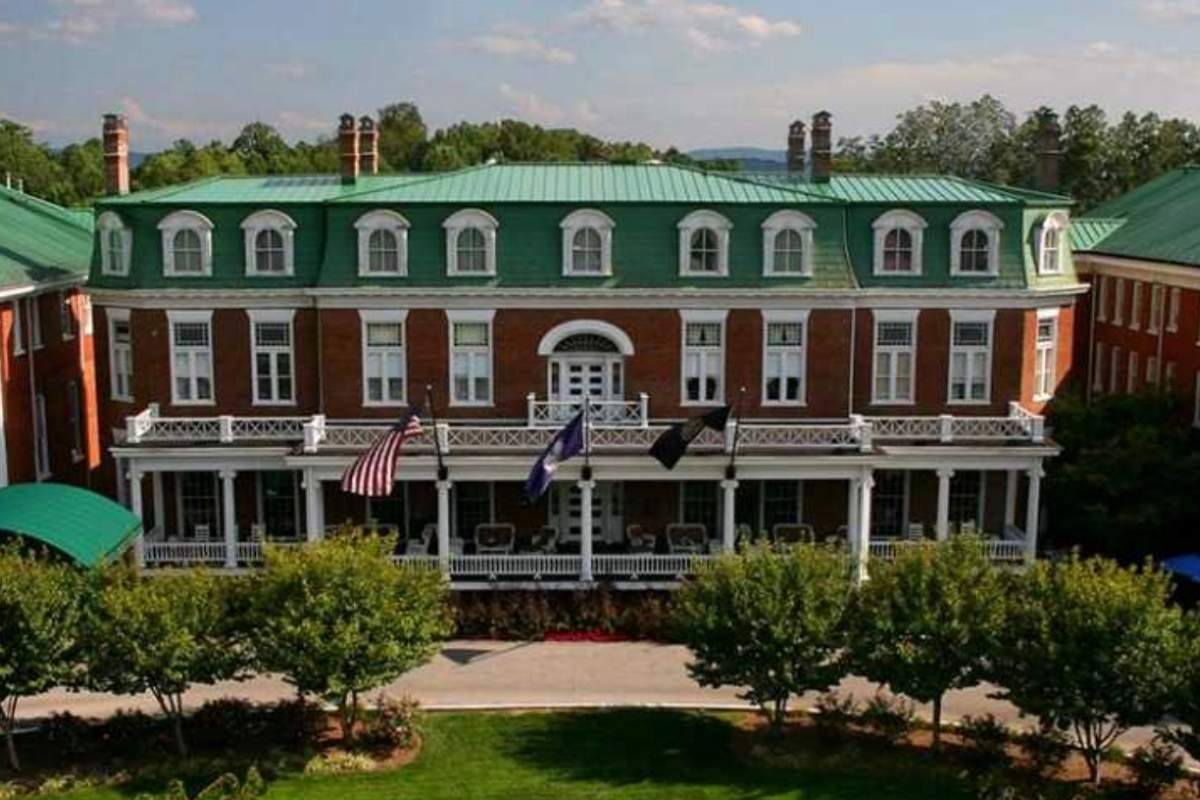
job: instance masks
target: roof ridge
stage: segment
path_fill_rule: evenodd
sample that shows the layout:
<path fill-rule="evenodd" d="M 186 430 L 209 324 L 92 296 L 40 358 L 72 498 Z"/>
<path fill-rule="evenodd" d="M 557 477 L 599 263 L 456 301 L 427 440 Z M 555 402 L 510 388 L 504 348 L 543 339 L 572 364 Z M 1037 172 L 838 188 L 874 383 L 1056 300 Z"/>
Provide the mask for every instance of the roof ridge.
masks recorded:
<path fill-rule="evenodd" d="M 693 165 L 662 162 L 662 166 L 668 166 L 687 171 L 698 173 L 707 177 L 717 177 L 739 183 L 788 191 L 802 196 L 828 202 L 829 198 L 827 195 L 812 192 L 795 185 L 791 185 L 781 182 L 768 182 L 750 177 L 738 172 L 715 170 L 707 170 Z"/>
<path fill-rule="evenodd" d="M 1063 201 L 1070 204 L 1074 204 L 1074 199 L 1066 195 L 1030 188 L 1013 186 L 979 178 L 974 178 L 953 174 L 948 174 L 944 176 L 965 184 L 986 187 L 1010 196 L 1018 200 L 1025 199 L 1031 196 L 1048 200 Z"/>
<path fill-rule="evenodd" d="M 437 180 L 460 174 L 477 171 L 485 168 L 497 166 L 497 164 L 490 164 L 486 162 L 482 164 L 470 165 L 454 170 L 429 173 L 427 177 L 420 177 L 406 184 L 406 186 L 421 185 Z M 357 191 L 342 195 L 335 199 L 342 200 L 368 196 L 397 188 L 393 185 L 388 185 Z M 421 175 L 421 173 L 403 173 L 411 175 Z"/>
<path fill-rule="evenodd" d="M 56 220 L 77 228 L 90 234 L 93 230 L 92 226 L 84 224 L 82 220 L 69 209 L 46 199 L 7 187 L 0 187 L 0 193 L 12 202 L 16 203 L 32 211 L 51 217 Z"/>

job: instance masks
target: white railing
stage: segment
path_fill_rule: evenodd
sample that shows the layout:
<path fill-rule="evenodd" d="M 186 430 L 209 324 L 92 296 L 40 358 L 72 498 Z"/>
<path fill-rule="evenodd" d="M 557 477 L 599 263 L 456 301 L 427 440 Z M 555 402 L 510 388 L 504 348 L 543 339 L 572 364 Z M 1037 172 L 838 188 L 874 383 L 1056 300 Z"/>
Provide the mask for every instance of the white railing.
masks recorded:
<path fill-rule="evenodd" d="M 1044 442 L 1044 418 L 1026 410 L 1018 403 L 1009 404 L 1009 416 L 955 416 L 951 415 L 894 417 L 875 417 L 865 418 L 871 423 L 873 439 L 880 440 L 936 441 L 943 443 L 951 443 L 961 441 L 1021 441 L 1039 443 Z"/>
<path fill-rule="evenodd" d="M 226 560 L 226 550 L 224 541 L 197 542 L 191 541 L 174 541 L 170 542 L 148 541 L 144 545 L 144 555 L 146 566 L 179 565 L 183 566 L 200 565 L 222 566 Z"/>
<path fill-rule="evenodd" d="M 1025 545 L 1022 540 L 1004 539 L 982 539 L 986 556 L 991 562 L 1001 564 L 1016 564 L 1023 563 L 1025 559 Z M 932 540 L 917 541 L 904 539 L 871 539 L 869 543 L 869 558 L 890 561 L 904 548 L 917 547 L 932 544 Z"/>
<path fill-rule="evenodd" d="M 640 393 L 636 400 L 612 400 L 590 399 L 589 404 L 589 418 L 594 424 L 619 427 L 646 427 L 649 423 L 649 399 L 647 393 Z M 527 395 L 527 424 L 529 428 L 542 427 L 557 428 L 569 421 L 581 411 L 583 406 L 583 399 L 561 400 L 538 400 L 533 392 Z"/>
<path fill-rule="evenodd" d="M 126 443 L 133 444 L 167 442 L 216 443 L 231 443 L 245 441 L 291 442 L 304 439 L 309 418 L 299 417 L 237 417 L 230 415 L 202 417 L 160 417 L 158 404 L 151 404 L 138 414 L 126 418 Z"/>
<path fill-rule="evenodd" d="M 709 555 L 683 554 L 605 554 L 593 556 L 593 575 L 598 578 L 637 580 L 641 578 L 679 578 L 694 573 L 698 565 L 714 557 Z"/>
<path fill-rule="evenodd" d="M 731 423 L 727 428 L 728 450 L 736 440 L 739 451 L 746 449 L 800 448 L 831 449 L 866 449 L 870 447 L 871 427 L 867 422 L 852 421 L 851 423 L 783 424 Z"/>

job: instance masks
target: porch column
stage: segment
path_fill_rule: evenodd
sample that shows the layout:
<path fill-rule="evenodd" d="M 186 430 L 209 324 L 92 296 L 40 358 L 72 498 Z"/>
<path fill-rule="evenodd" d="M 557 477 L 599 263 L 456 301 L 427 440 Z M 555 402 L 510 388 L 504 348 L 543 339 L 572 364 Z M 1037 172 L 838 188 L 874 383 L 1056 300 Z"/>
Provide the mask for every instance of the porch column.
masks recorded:
<path fill-rule="evenodd" d="M 947 541 L 949 534 L 949 504 L 950 482 L 954 474 L 953 470 L 945 468 L 937 469 L 938 485 L 936 531 L 936 540 L 941 541 Z"/>
<path fill-rule="evenodd" d="M 580 553 L 581 557 L 580 580 L 585 583 L 593 581 L 593 555 L 592 551 L 593 539 L 593 507 L 592 498 L 595 480 L 580 480 L 577 484 L 580 491 L 581 536 L 580 541 Z"/>
<path fill-rule="evenodd" d="M 448 480 L 438 480 L 436 484 L 437 496 L 437 539 L 439 568 L 444 575 L 450 575 L 450 491 L 453 483 Z"/>
<path fill-rule="evenodd" d="M 140 568 L 145 568 L 145 553 L 144 549 L 145 535 L 145 525 L 143 515 L 143 503 L 141 482 L 142 472 L 135 462 L 130 462 L 128 474 L 130 485 L 130 510 L 142 523 L 142 530 L 137 536 L 133 544 L 133 549 L 136 565 Z"/>
<path fill-rule="evenodd" d="M 722 548 L 724 552 L 734 552 L 736 545 L 736 530 L 735 519 L 736 491 L 739 485 L 738 481 L 734 479 L 729 479 L 721 481 L 721 486 L 724 492 L 723 503 Z"/>
<path fill-rule="evenodd" d="M 874 482 L 873 475 L 870 470 L 865 470 L 860 482 L 858 520 L 859 525 L 857 533 L 858 539 L 858 545 L 855 562 L 855 580 L 860 583 L 868 579 L 869 544 L 870 538 L 873 488 Z"/>
<path fill-rule="evenodd" d="M 1005 510 L 1004 521 L 1005 529 L 1015 525 L 1018 474 L 1016 470 L 1007 470 L 1006 475 Z"/>
<path fill-rule="evenodd" d="M 860 505 L 859 494 L 861 490 L 861 478 L 855 477 L 848 480 L 847 536 L 847 545 L 853 563 L 858 563 L 860 541 L 858 536 L 859 526 L 858 522 Z"/>
<path fill-rule="evenodd" d="M 322 483 L 316 476 L 312 468 L 304 470 L 303 482 L 305 491 L 306 511 L 306 541 L 313 542 L 320 540 L 324 533 L 324 509 Z"/>
<path fill-rule="evenodd" d="M 1025 561 L 1031 564 L 1036 557 L 1040 507 L 1040 483 L 1043 473 L 1040 459 L 1028 472 L 1028 483 L 1025 538 Z"/>
<path fill-rule="evenodd" d="M 154 517 L 154 527 L 161 529 L 165 535 L 165 506 L 162 475 L 161 471 L 156 471 L 151 473 L 152 481 L 153 505 Z"/>
<path fill-rule="evenodd" d="M 124 459 L 118 458 L 114 458 L 114 465 L 116 480 L 117 502 L 126 508 L 130 508 L 129 495 L 129 488 L 127 484 L 127 471 L 125 467 Z"/>
<path fill-rule="evenodd" d="M 232 470 L 223 470 L 219 472 L 222 483 L 223 521 L 225 552 L 225 567 L 231 569 L 237 568 L 237 548 L 238 534 L 235 513 L 235 492 L 234 481 L 238 472 Z"/>

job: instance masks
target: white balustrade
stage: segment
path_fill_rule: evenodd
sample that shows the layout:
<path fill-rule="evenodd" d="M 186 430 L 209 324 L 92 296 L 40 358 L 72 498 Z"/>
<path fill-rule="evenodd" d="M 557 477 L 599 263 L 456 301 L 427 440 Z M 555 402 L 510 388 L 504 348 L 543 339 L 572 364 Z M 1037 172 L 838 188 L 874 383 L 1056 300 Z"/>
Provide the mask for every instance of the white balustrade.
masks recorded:
<path fill-rule="evenodd" d="M 632 427 L 644 427 L 649 424 L 648 395 L 642 392 L 637 399 L 623 400 L 592 399 L 589 403 L 589 420 L 598 425 L 627 428 Z M 583 399 L 559 400 L 538 400 L 532 393 L 527 396 L 527 425 L 531 428 L 547 427 L 559 428 L 583 410 Z"/>
<path fill-rule="evenodd" d="M 998 564 L 1021 564 L 1024 560 L 1024 542 L 1020 540 L 990 538 L 982 540 L 986 557 L 992 562 Z M 931 546 L 935 544 L 932 540 L 918 541 L 903 539 L 871 539 L 869 543 L 869 558 L 887 561 L 894 560 L 898 553 L 904 548 Z"/>

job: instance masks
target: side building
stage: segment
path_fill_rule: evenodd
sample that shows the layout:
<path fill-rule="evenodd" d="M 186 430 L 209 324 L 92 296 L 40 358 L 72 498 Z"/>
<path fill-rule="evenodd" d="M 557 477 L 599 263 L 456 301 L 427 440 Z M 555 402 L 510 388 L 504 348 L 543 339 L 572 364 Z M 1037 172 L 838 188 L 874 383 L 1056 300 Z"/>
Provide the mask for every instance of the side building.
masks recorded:
<path fill-rule="evenodd" d="M 97 204 L 97 242 L 89 291 L 97 307 L 104 434 L 118 494 L 147 520 L 146 564 L 200 561 L 237 568 L 259 559 L 263 539 L 313 540 L 348 520 L 398 532 L 404 557 L 438 559 L 460 585 L 494 586 L 605 580 L 640 586 L 687 572 L 694 558 L 731 546 L 738 536 L 841 537 L 864 564 L 869 555 L 885 557 L 906 540 L 973 530 L 990 536 L 995 557 L 1018 562 L 1035 553 L 1042 462 L 1058 451 L 1043 435 L 1040 411 L 1070 370 L 1077 282 L 1068 238 L 1070 202 L 1058 195 L 945 177 L 831 175 L 831 124 L 825 113 L 814 116 L 811 159 L 802 123 L 791 130 L 792 163 L 812 168 L 772 177 L 707 172 L 666 164 L 489 164 L 443 174 L 379 175 L 373 121 L 341 119 L 341 175 L 220 178 L 123 195 L 128 130 L 118 116 L 105 121 L 112 194 Z M 345 467 L 410 405 L 423 405 L 425 434 L 405 446 L 393 497 L 368 501 L 338 490 Z M 545 501 L 529 509 L 519 503 L 520 486 L 536 456 L 586 398 L 591 398 L 590 475 L 578 458 L 563 465 Z M 666 425 L 725 404 L 734 405 L 738 424 L 702 436 L 675 470 L 667 471 L 645 453 Z"/>

